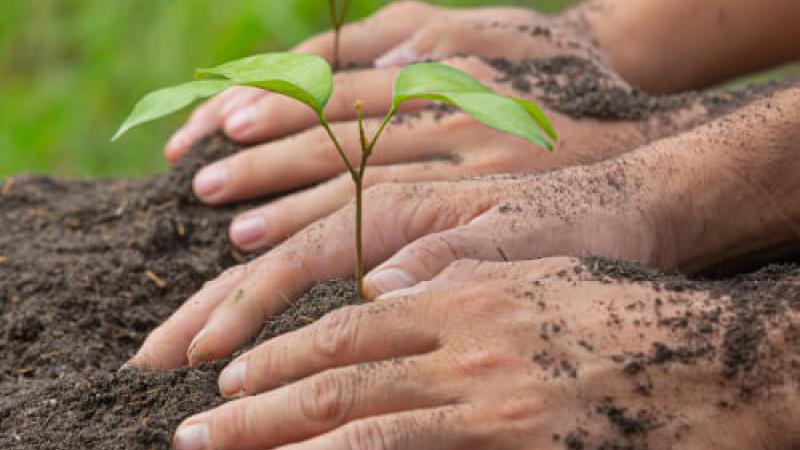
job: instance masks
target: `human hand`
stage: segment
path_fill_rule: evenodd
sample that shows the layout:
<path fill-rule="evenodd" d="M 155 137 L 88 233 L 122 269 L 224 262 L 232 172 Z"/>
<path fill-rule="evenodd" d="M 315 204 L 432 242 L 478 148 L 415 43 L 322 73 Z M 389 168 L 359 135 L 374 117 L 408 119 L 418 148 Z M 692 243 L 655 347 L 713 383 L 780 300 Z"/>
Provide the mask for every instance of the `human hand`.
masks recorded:
<path fill-rule="evenodd" d="M 438 59 L 464 54 L 488 57 L 501 57 L 514 61 L 534 57 L 545 57 L 567 54 L 598 58 L 591 48 L 588 38 L 561 19 L 546 17 L 528 9 L 518 8 L 446 9 L 420 2 L 404 1 L 391 4 L 365 20 L 345 26 L 341 36 L 342 53 L 349 64 L 382 68 L 404 65 L 417 60 Z M 228 90 L 198 107 L 184 126 L 174 134 L 165 148 L 166 158 L 174 163 L 199 138 L 219 128 L 224 128 L 227 134 L 235 140 L 247 144 L 257 143 L 303 130 L 315 124 L 313 115 L 295 112 L 291 104 L 275 95 L 256 88 L 237 87 Z M 293 51 L 319 55 L 332 61 L 333 34 L 328 32 L 312 38 L 297 47 Z M 353 120 L 352 102 L 346 102 L 342 111 L 334 103 L 327 113 L 334 120 Z M 376 85 L 370 82 L 373 73 L 367 71 L 349 86 L 365 90 Z M 374 111 L 384 104 L 378 101 L 367 114 L 380 114 L 386 110 Z M 355 77 L 341 76 L 336 85 L 346 84 Z M 287 107 L 290 114 L 283 114 Z M 388 94 L 388 89 L 379 93 Z"/>
<path fill-rule="evenodd" d="M 496 173 L 533 173 L 566 166 L 594 161 L 625 152 L 647 141 L 675 131 L 705 115 L 703 107 L 689 106 L 638 120 L 601 121 L 589 119 L 578 119 L 543 106 L 561 137 L 553 155 L 520 138 L 500 134 L 481 125 L 465 114 L 436 110 L 426 110 L 402 117 L 387 128 L 371 159 L 365 182 L 366 187 L 383 182 L 412 182 L 432 180 L 452 180 Z M 291 127 L 295 121 L 298 128 L 312 127 L 293 136 L 252 147 L 210 165 L 199 172 L 194 181 L 195 192 L 203 200 L 213 205 L 296 189 L 317 183 L 323 183 L 242 214 L 233 221 L 230 231 L 231 241 L 244 250 L 255 251 L 274 246 L 312 222 L 344 206 L 352 197 L 353 185 L 325 130 L 312 124 L 316 119 L 307 108 L 283 97 L 269 96 L 274 105 L 264 109 L 274 118 L 257 122 L 273 128 Z M 391 87 L 398 68 L 340 73 L 328 113 L 338 121 L 333 127 L 351 161 L 360 161 L 358 123 L 351 117 L 355 101 L 361 98 L 368 113 L 378 115 L 389 108 Z M 506 72 L 477 58 L 456 58 L 448 62 L 471 74 L 499 93 L 538 101 L 545 92 L 545 75 L 516 76 L 515 81 L 529 80 L 529 92 L 521 92 L 506 78 Z M 622 88 L 612 76 L 602 76 L 602 68 L 594 68 L 600 72 L 595 81 L 598 93 Z M 367 127 L 375 129 L 382 118 L 375 117 L 367 120 Z"/>
<path fill-rule="evenodd" d="M 799 439 L 793 427 L 799 417 L 797 384 L 791 369 L 798 342 L 786 341 L 798 312 L 788 309 L 789 299 L 778 299 L 777 310 L 754 316 L 753 328 L 765 327 L 770 338 L 748 344 L 760 347 L 746 366 L 728 358 L 736 343 L 728 341 L 730 333 L 743 333 L 736 319 L 742 300 L 695 291 L 673 292 L 644 283 L 575 281 L 595 276 L 576 261 L 559 258 L 512 263 L 458 262 L 421 289 L 360 306 L 344 308 L 303 329 L 276 338 L 240 356 L 221 373 L 220 386 L 223 394 L 248 396 L 187 419 L 174 436 L 176 450 L 280 449 L 285 450 L 348 449 L 481 449 L 506 450 L 582 448 L 685 449 L 714 449 L 789 448 Z"/>
<path fill-rule="evenodd" d="M 364 237 L 365 261 L 368 269 L 385 262 L 366 277 L 366 289 L 370 298 L 432 278 L 452 262 L 466 257 L 490 260 L 517 260 L 543 256 L 596 254 L 640 261 L 656 265 L 665 265 L 663 249 L 670 247 L 669 234 L 658 228 L 668 226 L 656 218 L 650 190 L 641 184 L 650 175 L 634 167 L 635 163 L 625 166 L 615 161 L 589 168 L 576 167 L 540 176 L 410 184 L 383 184 L 367 190 L 364 201 Z M 166 322 L 150 335 L 132 362 L 138 366 L 156 369 L 179 366 L 188 362 L 193 365 L 226 356 L 242 345 L 259 330 L 265 320 L 318 281 L 330 278 L 351 276 L 355 261 L 353 227 L 353 204 L 310 226 L 281 245 L 248 264 L 232 269 L 191 298 Z"/>

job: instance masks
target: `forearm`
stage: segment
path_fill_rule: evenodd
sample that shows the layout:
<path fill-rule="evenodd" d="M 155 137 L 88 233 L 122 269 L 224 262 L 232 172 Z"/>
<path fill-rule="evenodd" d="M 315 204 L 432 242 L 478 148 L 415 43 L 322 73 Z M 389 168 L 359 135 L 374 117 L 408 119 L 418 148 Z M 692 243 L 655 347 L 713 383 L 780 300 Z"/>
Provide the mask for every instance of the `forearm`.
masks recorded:
<path fill-rule="evenodd" d="M 726 79 L 766 68 L 800 58 L 800 8 L 795 0 L 590 0 L 566 13 L 565 17 L 584 26 L 596 41 L 602 52 L 621 75 L 632 84 L 654 93 L 669 93 L 708 86 Z"/>
<path fill-rule="evenodd" d="M 661 266 L 689 270 L 700 270 L 710 265 L 767 250 L 796 243 L 800 240 L 800 192 L 800 130 L 800 87 L 785 90 L 716 121 L 679 136 L 658 142 L 631 154 L 631 158 L 638 159 L 644 172 L 656 175 L 649 180 L 654 216 L 671 246 L 661 252 Z"/>

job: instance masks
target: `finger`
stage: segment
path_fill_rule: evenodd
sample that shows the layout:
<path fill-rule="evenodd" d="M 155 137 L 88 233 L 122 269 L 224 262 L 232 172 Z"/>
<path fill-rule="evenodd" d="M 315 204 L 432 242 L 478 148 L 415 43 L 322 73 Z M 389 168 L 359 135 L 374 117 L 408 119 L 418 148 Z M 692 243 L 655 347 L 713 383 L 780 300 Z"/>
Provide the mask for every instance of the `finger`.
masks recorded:
<path fill-rule="evenodd" d="M 290 237 L 309 224 L 330 214 L 347 204 L 353 197 L 355 188 L 349 174 L 344 173 L 327 182 L 298 193 L 288 195 L 255 210 L 249 211 L 234 219 L 230 228 L 230 240 L 240 248 L 247 251 L 257 251 L 274 246 Z M 365 174 L 364 187 L 370 187 L 380 183 L 393 182 L 409 183 L 417 181 L 454 180 L 468 176 L 474 172 L 470 166 L 443 161 L 372 167 Z"/>
<path fill-rule="evenodd" d="M 464 54 L 491 58 L 502 58 L 512 61 L 518 61 L 535 57 L 540 58 L 548 58 L 567 54 L 571 55 L 582 54 L 588 55 L 588 50 L 578 43 L 557 35 L 550 27 L 531 25 L 519 25 L 520 21 L 499 23 L 495 20 L 487 21 L 485 17 L 468 18 L 448 15 L 448 19 L 428 23 L 417 31 L 412 37 L 393 48 L 375 60 L 375 66 L 381 68 L 395 66 L 402 66 L 415 62 L 433 59 L 440 59 Z"/>
<path fill-rule="evenodd" d="M 582 263 L 579 259 L 568 257 L 551 257 L 534 260 L 509 262 L 484 261 L 475 259 L 464 259 L 455 261 L 431 280 L 419 283 L 409 288 L 389 292 L 380 296 L 379 300 L 386 300 L 399 297 L 405 297 L 443 288 L 451 284 L 476 283 L 505 280 L 534 281 L 562 277 L 573 277 L 577 279 L 583 279 Z"/>
<path fill-rule="evenodd" d="M 187 361 L 184 349 L 189 345 L 197 329 L 202 326 L 204 319 L 225 296 L 227 292 L 239 283 L 247 273 L 247 266 L 236 266 L 228 270 L 216 279 L 208 283 L 195 295 L 183 304 L 173 316 L 149 335 L 137 353 L 128 363 L 142 370 L 160 370 L 185 365 Z"/>
<path fill-rule="evenodd" d="M 275 338 L 240 356 L 223 370 L 219 378 L 220 390 L 226 396 L 258 393 L 278 386 L 284 382 L 302 378 L 327 369 L 349 365 L 418 354 L 434 350 L 438 346 L 439 334 L 439 324 L 429 313 L 429 308 L 425 303 L 401 300 L 379 304 L 372 303 L 356 307 L 346 307 L 329 314 L 319 321 L 302 329 Z"/>
<path fill-rule="evenodd" d="M 390 4 L 373 15 L 361 21 L 344 26 L 341 31 L 340 51 L 345 66 L 351 63 L 362 65 L 370 65 L 375 58 L 411 35 L 423 24 L 434 20 L 443 15 L 448 14 L 447 10 L 421 2 L 413 1 L 402 1 Z M 330 31 L 313 37 L 296 47 L 294 51 L 302 53 L 316 54 L 332 62 L 333 54 L 334 33 Z"/>
<path fill-rule="evenodd" d="M 268 393 L 231 402 L 216 409 L 187 420 L 176 432 L 176 450 L 199 448 L 190 439 L 194 436 L 207 436 L 208 440 L 203 448 L 224 449 L 257 449 L 272 448 L 287 443 L 301 441 L 335 429 L 351 421 L 374 415 L 445 405 L 453 401 L 452 394 L 445 394 L 436 388 L 445 380 L 437 380 L 429 356 L 410 359 L 399 359 L 353 366 L 327 371 Z M 207 431 L 197 433 L 197 427 L 205 427 Z"/>
<path fill-rule="evenodd" d="M 354 206 L 351 205 L 322 221 L 310 226 L 255 262 L 249 275 L 231 291 L 208 318 L 204 328 L 197 335 L 189 346 L 188 361 L 194 365 L 226 356 L 249 339 L 262 325 L 264 320 L 284 307 L 288 299 L 295 298 L 319 280 L 353 275 L 355 263 Z M 363 236 L 365 265 L 368 269 L 395 252 L 408 242 L 423 235 L 462 225 L 489 208 L 495 194 L 479 187 L 479 183 L 465 182 L 455 186 L 446 183 L 425 185 L 379 185 L 367 191 L 364 198 L 364 232 Z M 172 345 L 163 341 L 161 345 Z"/>
<path fill-rule="evenodd" d="M 197 107 L 193 112 L 185 125 L 174 133 L 168 141 L 164 149 L 165 157 L 169 162 L 174 163 L 184 154 L 188 151 L 192 144 L 204 136 L 209 134 L 220 128 L 223 122 L 223 118 L 232 110 L 246 105 L 250 102 L 265 94 L 263 90 L 251 87 L 237 86 L 228 89 Z"/>
<path fill-rule="evenodd" d="M 216 204 L 257 197 L 265 194 L 285 191 L 313 184 L 333 177 L 345 171 L 345 166 L 335 146 L 324 129 L 319 126 L 286 139 L 268 143 L 242 151 L 203 168 L 195 177 L 193 184 L 196 195 L 206 203 Z M 389 124 L 375 148 L 369 164 L 378 165 L 411 161 L 449 153 L 455 140 L 468 144 L 476 126 L 464 126 L 468 119 L 462 113 L 437 120 L 435 112 L 426 112 L 417 120 L 410 120 L 402 125 Z M 332 124 L 331 128 L 351 164 L 358 165 L 361 159 L 358 124 L 354 121 Z M 379 119 L 365 120 L 365 127 L 372 132 L 380 123 Z"/>
<path fill-rule="evenodd" d="M 364 287 L 368 298 L 375 298 L 392 291 L 409 288 L 421 282 L 432 279 L 449 265 L 458 260 L 467 258 L 494 261 L 502 261 L 510 258 L 514 250 L 507 245 L 498 234 L 504 231 L 486 225 L 486 220 L 480 223 L 470 224 L 430 234 L 414 241 L 403 248 L 388 260 L 365 276 Z"/>
<path fill-rule="evenodd" d="M 308 106 L 282 95 L 270 93 L 244 107 L 238 108 L 236 112 L 224 118 L 224 128 L 227 134 L 236 141 L 247 143 L 258 142 L 287 135 L 319 124 L 317 116 Z M 339 73 L 334 76 L 334 90 L 325 110 L 326 117 L 331 121 L 355 120 L 355 110 L 356 100 L 363 100 L 363 112 L 366 117 L 384 115 L 390 108 L 393 81 L 399 69 L 387 68 L 354 71 Z"/>
<path fill-rule="evenodd" d="M 497 446 L 476 446 L 475 442 L 486 442 L 486 435 L 470 425 L 471 407 L 459 405 L 409 411 L 357 420 L 326 434 L 304 442 L 280 447 L 275 450 L 410 450 L 415 449 L 460 450 L 467 448 L 478 450 L 491 448 L 498 450 Z"/>

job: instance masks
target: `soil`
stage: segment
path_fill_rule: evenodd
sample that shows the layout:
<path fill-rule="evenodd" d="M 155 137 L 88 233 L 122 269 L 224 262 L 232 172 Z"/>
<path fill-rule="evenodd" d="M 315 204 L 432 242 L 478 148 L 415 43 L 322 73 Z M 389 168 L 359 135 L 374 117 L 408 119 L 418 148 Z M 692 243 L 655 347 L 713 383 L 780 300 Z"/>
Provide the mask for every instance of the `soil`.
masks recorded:
<path fill-rule="evenodd" d="M 517 92 L 526 93 L 536 92 L 541 101 L 553 109 L 577 119 L 588 118 L 606 121 L 628 120 L 633 121 L 646 119 L 655 114 L 671 112 L 696 103 L 703 104 L 711 118 L 726 114 L 745 105 L 751 101 L 786 86 L 787 82 L 771 82 L 734 91 L 693 92 L 677 95 L 652 96 L 615 78 L 600 64 L 595 61 L 575 56 L 561 56 L 550 58 L 532 59 L 519 62 L 511 62 L 502 58 L 486 59 L 487 63 L 501 73 L 496 81 L 510 84 Z"/>
<path fill-rule="evenodd" d="M 246 259 L 229 244 L 226 231 L 232 215 L 246 206 L 213 209 L 202 206 L 188 190 L 192 176 L 203 163 L 233 153 L 239 148 L 219 134 L 203 140 L 171 173 L 140 181 L 63 181 L 41 176 L 23 176 L 4 181 L 0 196 L 0 342 L 0 449 L 65 449 L 86 448 L 169 449 L 172 431 L 182 418 L 223 401 L 217 394 L 216 381 L 221 363 L 194 370 L 181 370 L 160 374 L 145 374 L 130 370 L 118 371 L 150 331 L 195 291 L 226 268 Z M 265 326 L 260 339 L 266 339 L 304 325 L 335 308 L 355 300 L 351 282 L 333 281 L 322 283 Z"/>
<path fill-rule="evenodd" d="M 238 151 L 238 147 L 218 133 L 199 142 L 170 173 L 144 180 L 66 181 L 43 176 L 27 175 L 9 179 L 0 186 L 0 362 L 0 449 L 167 449 L 174 429 L 183 418 L 221 403 L 215 381 L 225 362 L 156 374 L 118 369 L 132 356 L 149 331 L 170 315 L 185 299 L 228 267 L 246 261 L 248 257 L 237 252 L 227 240 L 227 227 L 232 216 L 249 205 L 220 208 L 205 207 L 190 193 L 191 177 L 205 163 Z M 594 259 L 585 263 L 595 275 L 615 283 L 624 280 L 655 280 L 666 290 L 705 289 L 737 294 L 734 301 L 737 320 L 725 330 L 726 377 L 736 380 L 743 395 L 758 386 L 758 349 L 764 334 L 756 325 L 761 317 L 787 307 L 778 301 L 758 303 L 753 300 L 769 294 L 776 299 L 788 293 L 783 283 L 765 281 L 783 279 L 796 267 L 771 268 L 749 277 L 703 281 L 651 272 L 632 264 Z M 256 343 L 306 325 L 341 305 L 357 302 L 351 281 L 333 280 L 320 283 L 280 315 L 266 323 Z M 653 103 L 638 94 L 626 94 L 630 100 L 620 100 L 607 93 L 593 99 L 591 92 L 567 90 L 558 95 L 558 84 L 550 86 L 551 101 L 561 105 L 561 110 L 608 120 L 624 119 L 670 108 L 681 102 L 674 100 Z M 653 355 L 619 355 L 632 375 L 647 365 L 700 356 L 666 348 L 654 349 Z M 629 417 L 624 409 L 610 403 L 597 407 L 624 435 L 645 433 L 650 423 Z M 581 431 L 564 436 L 566 448 L 584 448 Z M 710 316 L 705 323 L 693 326 L 718 326 Z M 570 61 L 551 62 L 570 68 Z M 548 66 L 534 66 L 547 75 Z"/>

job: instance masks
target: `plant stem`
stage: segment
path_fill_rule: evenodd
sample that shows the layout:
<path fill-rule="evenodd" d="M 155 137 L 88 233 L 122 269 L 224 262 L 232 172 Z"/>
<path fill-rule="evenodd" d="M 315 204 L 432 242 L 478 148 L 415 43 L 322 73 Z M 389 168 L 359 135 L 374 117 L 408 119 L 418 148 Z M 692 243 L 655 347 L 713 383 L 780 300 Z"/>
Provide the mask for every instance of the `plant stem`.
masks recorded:
<path fill-rule="evenodd" d="M 362 110 L 363 102 L 359 100 L 356 102 L 355 107 L 359 131 L 359 141 L 361 145 L 362 156 L 359 168 L 354 179 L 355 186 L 356 208 L 355 225 L 356 229 L 355 233 L 356 253 L 356 274 L 357 290 L 358 294 L 362 299 L 366 299 L 364 288 L 364 282 L 365 268 L 363 252 L 363 186 L 368 160 L 379 138 L 391 119 L 395 114 L 397 110 L 394 104 L 385 117 L 372 139 L 368 143 L 367 141 L 364 127 Z"/>
<path fill-rule="evenodd" d="M 379 138 L 390 121 L 397 111 L 397 106 L 393 105 L 383 120 L 381 124 L 367 147 L 367 151 L 366 155 L 368 158 L 371 154 Z"/>
<path fill-rule="evenodd" d="M 356 270 L 357 292 L 361 299 L 366 299 L 364 288 L 364 282 L 365 268 L 363 252 L 363 174 L 355 181 L 356 211 L 356 228 L 355 232 L 356 240 Z"/>
<path fill-rule="evenodd" d="M 334 70 L 340 70 L 340 52 L 341 28 L 344 22 L 349 6 L 349 0 L 344 0 L 341 12 L 337 11 L 336 4 L 336 0 L 328 0 L 329 14 L 334 35 L 333 50 L 333 58 L 332 65 Z"/>
<path fill-rule="evenodd" d="M 362 155 L 357 177 L 355 180 L 356 212 L 355 223 L 356 229 L 355 233 L 356 253 L 356 272 L 357 290 L 358 294 L 362 299 L 366 299 L 363 280 L 365 272 L 363 253 L 363 182 L 367 164 L 368 154 L 368 145 L 363 120 L 362 107 L 364 103 L 360 100 L 356 100 L 355 107 L 359 132 L 359 139 Z"/>
<path fill-rule="evenodd" d="M 359 176 L 354 167 L 349 160 L 346 155 L 343 149 L 335 135 L 332 131 L 327 121 L 327 120 L 323 114 L 319 114 L 318 116 L 320 124 L 325 130 L 329 137 L 333 143 L 340 157 L 343 161 L 354 182 L 356 181 Z"/>

